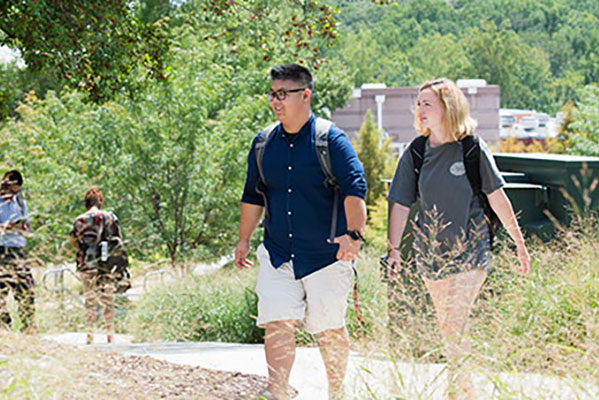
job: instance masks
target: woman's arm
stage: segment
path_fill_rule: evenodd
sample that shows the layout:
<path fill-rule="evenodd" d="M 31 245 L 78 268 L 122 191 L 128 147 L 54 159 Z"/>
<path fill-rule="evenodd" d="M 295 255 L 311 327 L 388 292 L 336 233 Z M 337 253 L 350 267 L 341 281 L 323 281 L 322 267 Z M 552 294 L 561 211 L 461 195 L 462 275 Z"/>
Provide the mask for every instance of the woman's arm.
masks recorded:
<path fill-rule="evenodd" d="M 510 201 L 502 188 L 500 188 L 487 195 L 490 204 L 493 210 L 497 215 L 499 219 L 516 245 L 520 265 L 519 272 L 526 275 L 530 269 L 530 258 L 519 226 Z"/>
<path fill-rule="evenodd" d="M 397 203 L 393 203 L 389 221 L 388 244 L 388 254 L 389 258 L 388 267 L 388 272 L 387 270 L 389 280 L 393 282 L 396 278 L 392 272 L 396 272 L 391 268 L 395 265 L 400 266 L 401 260 L 401 256 L 399 250 L 401 244 L 401 240 L 410 214 L 410 208 Z"/>

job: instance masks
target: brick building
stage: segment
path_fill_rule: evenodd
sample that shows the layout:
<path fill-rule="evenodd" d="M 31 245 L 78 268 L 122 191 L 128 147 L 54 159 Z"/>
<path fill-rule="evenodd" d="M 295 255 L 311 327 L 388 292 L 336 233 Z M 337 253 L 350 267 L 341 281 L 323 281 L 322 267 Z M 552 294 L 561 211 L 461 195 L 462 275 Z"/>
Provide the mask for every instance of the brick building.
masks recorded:
<path fill-rule="evenodd" d="M 344 108 L 335 110 L 332 114 L 331 119 L 352 138 L 356 137 L 364 118 L 366 111 L 370 109 L 379 128 L 385 136 L 389 135 L 393 138 L 392 147 L 401 150 L 415 135 L 413 124 L 413 112 L 417 95 L 417 87 L 402 87 L 388 88 L 383 84 L 365 84 L 359 89 L 354 89 L 353 95 Z M 471 114 L 478 123 L 477 133 L 490 143 L 498 142 L 500 132 L 499 119 L 500 97 L 500 87 L 496 85 L 486 85 L 485 80 L 458 80 L 458 84 L 464 92 L 470 103 Z"/>

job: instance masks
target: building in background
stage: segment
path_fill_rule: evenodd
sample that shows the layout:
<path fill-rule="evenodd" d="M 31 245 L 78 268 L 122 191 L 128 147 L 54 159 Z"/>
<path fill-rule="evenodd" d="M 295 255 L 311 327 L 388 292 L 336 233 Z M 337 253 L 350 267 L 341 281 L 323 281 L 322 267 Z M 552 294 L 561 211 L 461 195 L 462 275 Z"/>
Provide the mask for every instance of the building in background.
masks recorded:
<path fill-rule="evenodd" d="M 415 130 L 413 126 L 413 113 L 418 89 L 414 87 L 401 87 L 389 88 L 384 84 L 377 83 L 373 84 L 364 84 L 361 88 L 353 90 L 353 95 L 344 108 L 335 110 L 330 118 L 344 131 L 354 139 L 360 128 L 367 110 L 371 110 L 378 127 L 383 134 L 383 138 L 392 137 L 391 147 L 400 152 L 415 136 Z M 500 138 L 499 110 L 500 106 L 500 87 L 496 85 L 487 85 L 484 80 L 475 79 L 473 80 L 458 80 L 457 84 L 464 92 L 470 103 L 472 116 L 478 121 L 477 133 L 490 143 L 496 143 Z"/>

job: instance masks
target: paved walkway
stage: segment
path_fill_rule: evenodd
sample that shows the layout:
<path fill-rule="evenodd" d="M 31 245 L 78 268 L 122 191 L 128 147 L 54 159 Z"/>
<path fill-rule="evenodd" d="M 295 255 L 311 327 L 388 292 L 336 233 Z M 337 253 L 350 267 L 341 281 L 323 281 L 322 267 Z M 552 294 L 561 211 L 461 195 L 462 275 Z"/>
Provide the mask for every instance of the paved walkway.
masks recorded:
<path fill-rule="evenodd" d="M 382 354 L 366 356 L 351 352 L 346 381 L 346 387 L 350 399 L 380 399 L 441 400 L 445 382 L 444 365 L 436 364 L 412 364 L 401 362 L 393 362 Z M 167 343 L 144 343 L 134 344 L 130 342 L 131 338 L 125 335 L 116 335 L 116 342 L 111 345 L 104 343 L 105 335 L 96 335 L 93 346 L 97 349 L 135 355 L 146 355 L 159 359 L 182 365 L 200 366 L 206 368 L 262 375 L 267 374 L 263 345 L 255 345 L 203 342 Z M 490 378 L 478 372 L 474 380 L 481 399 L 519 399 L 592 400 L 599 399 L 599 387 L 587 384 L 535 374 L 501 374 Z M 318 350 L 314 348 L 298 348 L 295 362 L 289 382 L 300 392 L 296 400 L 326 400 L 326 374 Z M 64 344 L 85 346 L 85 335 L 81 333 L 66 333 L 45 336 Z"/>

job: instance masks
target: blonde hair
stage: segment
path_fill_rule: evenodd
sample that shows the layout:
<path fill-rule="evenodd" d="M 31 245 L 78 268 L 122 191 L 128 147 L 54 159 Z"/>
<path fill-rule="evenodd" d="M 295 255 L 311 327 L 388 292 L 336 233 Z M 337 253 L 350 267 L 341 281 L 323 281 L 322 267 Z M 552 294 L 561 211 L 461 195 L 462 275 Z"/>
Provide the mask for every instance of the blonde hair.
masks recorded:
<path fill-rule="evenodd" d="M 458 141 L 469 135 L 473 134 L 478 123 L 470 116 L 470 111 L 469 104 L 462 90 L 452 81 L 446 78 L 440 78 L 423 83 L 418 90 L 418 94 L 427 89 L 431 89 L 437 96 L 443 106 L 444 114 L 443 118 L 445 127 L 446 139 L 453 141 Z M 426 129 L 421 126 L 418 112 L 418 107 L 416 103 L 414 118 L 414 128 L 421 134 L 425 136 L 430 136 L 430 129 Z"/>

